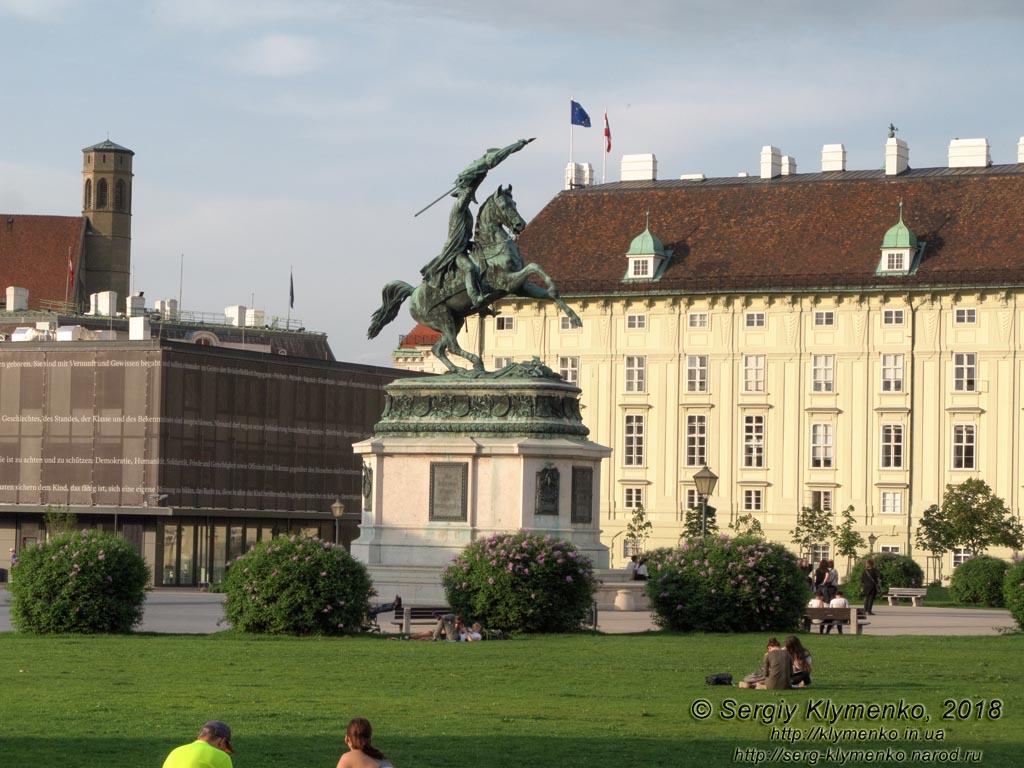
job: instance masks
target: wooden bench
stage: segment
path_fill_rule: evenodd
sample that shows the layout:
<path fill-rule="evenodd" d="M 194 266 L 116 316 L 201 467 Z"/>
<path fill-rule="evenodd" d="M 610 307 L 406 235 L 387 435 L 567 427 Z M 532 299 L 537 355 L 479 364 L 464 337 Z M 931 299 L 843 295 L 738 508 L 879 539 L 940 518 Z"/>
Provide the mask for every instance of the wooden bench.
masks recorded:
<path fill-rule="evenodd" d="M 927 588 L 902 588 L 890 587 L 887 594 L 885 596 L 888 600 L 890 606 L 896 605 L 898 600 L 903 599 L 907 599 L 911 600 L 914 607 L 923 607 L 923 601 L 927 592 Z"/>
<path fill-rule="evenodd" d="M 839 625 L 840 629 L 843 625 L 856 627 L 855 634 L 862 634 L 863 627 L 871 623 L 865 619 L 867 615 L 864 609 L 851 606 L 847 608 L 806 608 L 802 620 L 804 632 L 809 632 L 813 623 L 818 622 L 822 624 Z"/>
<path fill-rule="evenodd" d="M 400 626 L 403 633 L 410 634 L 411 624 L 435 624 L 441 615 L 452 613 L 451 607 L 445 606 L 415 606 L 405 605 L 395 611 L 391 624 Z"/>

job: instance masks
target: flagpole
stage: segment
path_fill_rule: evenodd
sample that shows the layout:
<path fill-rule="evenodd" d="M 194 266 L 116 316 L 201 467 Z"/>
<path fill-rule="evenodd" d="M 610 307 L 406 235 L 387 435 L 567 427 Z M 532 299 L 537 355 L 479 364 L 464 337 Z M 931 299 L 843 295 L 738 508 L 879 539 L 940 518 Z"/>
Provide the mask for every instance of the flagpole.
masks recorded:
<path fill-rule="evenodd" d="M 180 257 L 179 287 L 178 304 L 178 312 L 180 313 L 182 310 L 182 298 L 183 276 L 183 261 L 184 257 L 183 252 Z"/>
<path fill-rule="evenodd" d="M 66 286 L 64 308 L 64 312 L 68 311 L 68 304 L 69 286 L 71 279 L 70 273 L 71 271 L 71 245 L 68 248 L 68 264 L 69 266 L 68 273 L 66 276 Z"/>
<path fill-rule="evenodd" d="M 573 160 L 573 133 L 572 104 L 573 100 L 571 97 L 570 104 L 570 144 L 569 163 L 572 164 Z"/>
<path fill-rule="evenodd" d="M 292 299 L 293 281 L 293 268 L 294 267 L 290 266 L 290 285 L 289 304 L 287 312 L 286 326 L 286 330 L 290 330 L 290 315 Z"/>
<path fill-rule="evenodd" d="M 602 184 L 606 183 L 606 164 L 608 152 L 608 136 L 603 132 L 608 130 L 607 106 L 604 111 L 604 129 L 602 133 Z"/>

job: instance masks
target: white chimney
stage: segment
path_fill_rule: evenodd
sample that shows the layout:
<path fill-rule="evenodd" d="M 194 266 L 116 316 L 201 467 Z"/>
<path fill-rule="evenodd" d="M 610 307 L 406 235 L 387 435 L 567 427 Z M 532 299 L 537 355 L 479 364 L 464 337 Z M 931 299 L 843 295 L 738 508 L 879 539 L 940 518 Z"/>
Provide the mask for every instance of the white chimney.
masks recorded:
<path fill-rule="evenodd" d="M 593 168 L 591 164 L 587 163 L 578 163 L 572 162 L 566 165 L 565 184 L 565 189 L 569 189 L 585 187 L 589 186 L 593 184 Z"/>
<path fill-rule="evenodd" d="M 885 171 L 886 175 L 897 175 L 906 171 L 909 167 L 909 151 L 908 144 L 904 141 L 895 137 L 889 137 L 886 142 L 885 155 Z"/>
<path fill-rule="evenodd" d="M 59 327 L 56 332 L 56 341 L 79 341 L 83 335 L 83 327 L 78 325 L 67 326 Z"/>
<path fill-rule="evenodd" d="M 823 146 L 822 153 L 822 161 L 821 168 L 822 172 L 835 171 L 846 171 L 846 152 L 844 144 L 828 144 Z"/>
<path fill-rule="evenodd" d="M 786 155 L 781 157 L 781 173 L 783 176 L 796 175 L 797 171 L 797 164 L 794 157 Z"/>
<path fill-rule="evenodd" d="M 154 302 L 154 310 L 160 314 L 163 319 L 168 320 L 172 320 L 177 318 L 178 308 L 178 303 L 176 299 L 171 299 L 167 300 L 158 300 Z"/>
<path fill-rule="evenodd" d="M 126 305 L 126 312 L 127 316 L 132 317 L 143 315 L 145 312 L 145 300 L 142 292 L 134 292 L 128 299 Z"/>
<path fill-rule="evenodd" d="M 225 308 L 224 313 L 226 317 L 228 325 L 240 327 L 245 325 L 246 314 L 247 308 L 243 305 L 233 305 Z"/>
<path fill-rule="evenodd" d="M 766 145 L 762 147 L 760 158 L 760 177 L 763 179 L 769 179 L 777 177 L 781 174 L 781 153 L 779 148 L 770 145 Z"/>
<path fill-rule="evenodd" d="M 262 327 L 265 323 L 265 311 L 261 309 L 253 309 L 247 312 L 245 325 L 248 327 Z"/>
<path fill-rule="evenodd" d="M 129 340 L 147 340 L 151 338 L 150 324 L 148 318 L 144 316 L 133 316 L 129 318 Z"/>
<path fill-rule="evenodd" d="M 6 311 L 10 312 L 15 311 L 24 311 L 28 309 L 28 299 L 29 293 L 28 289 L 21 287 L 10 286 L 6 288 Z"/>
<path fill-rule="evenodd" d="M 955 139 L 950 141 L 948 153 L 949 167 L 954 168 L 977 167 L 986 167 L 992 164 L 990 154 L 990 147 L 987 139 L 982 138 L 978 139 Z"/>
<path fill-rule="evenodd" d="M 704 173 L 693 173 L 689 174 L 682 174 L 680 177 L 681 180 L 699 181 L 704 181 L 706 177 Z"/>
<path fill-rule="evenodd" d="M 632 154 L 630 155 L 623 155 L 620 167 L 621 181 L 652 181 L 657 179 L 657 162 L 655 154 Z"/>
<path fill-rule="evenodd" d="M 1018 148 L 1017 163 L 1024 163 L 1024 137 L 1021 137 L 1018 144 Z"/>
<path fill-rule="evenodd" d="M 738 172 L 737 175 L 738 178 L 746 178 L 750 176 L 751 175 L 747 172 Z"/>
<path fill-rule="evenodd" d="M 94 294 L 95 298 L 94 314 L 101 316 L 107 316 L 112 317 L 117 315 L 118 295 L 116 291 L 105 291 Z"/>

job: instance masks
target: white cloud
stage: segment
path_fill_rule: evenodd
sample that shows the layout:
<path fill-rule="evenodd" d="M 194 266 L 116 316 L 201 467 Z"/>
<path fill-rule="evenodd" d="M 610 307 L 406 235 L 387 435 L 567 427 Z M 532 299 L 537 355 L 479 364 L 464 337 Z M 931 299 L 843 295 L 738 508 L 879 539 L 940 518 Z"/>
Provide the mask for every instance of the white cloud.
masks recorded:
<path fill-rule="evenodd" d="M 277 34 L 266 36 L 246 44 L 229 57 L 229 66 L 239 73 L 273 77 L 291 77 L 315 71 L 320 68 L 322 61 L 319 44 L 314 40 L 303 36 Z"/>
<path fill-rule="evenodd" d="M 40 21 L 59 20 L 63 12 L 73 4 L 74 0 L 0 0 L 0 15 L 11 15 L 16 17 Z"/>

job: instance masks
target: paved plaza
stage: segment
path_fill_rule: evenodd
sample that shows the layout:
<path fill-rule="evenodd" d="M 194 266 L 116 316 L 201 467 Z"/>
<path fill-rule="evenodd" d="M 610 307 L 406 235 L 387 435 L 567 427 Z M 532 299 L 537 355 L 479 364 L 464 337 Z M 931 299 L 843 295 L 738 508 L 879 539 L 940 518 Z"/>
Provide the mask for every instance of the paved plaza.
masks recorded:
<path fill-rule="evenodd" d="M 1015 624 L 1007 610 L 938 608 L 905 606 L 891 607 L 884 605 L 875 605 L 875 615 L 870 618 L 871 624 L 863 629 L 866 635 L 995 635 Z M 144 619 L 139 631 L 172 634 L 206 634 L 223 630 L 223 595 L 181 590 L 157 590 L 148 593 Z M 611 634 L 642 632 L 656 629 L 648 612 L 605 611 L 599 614 L 599 630 Z M 0 589 L 0 632 L 13 630 L 10 619 L 10 593 Z"/>

